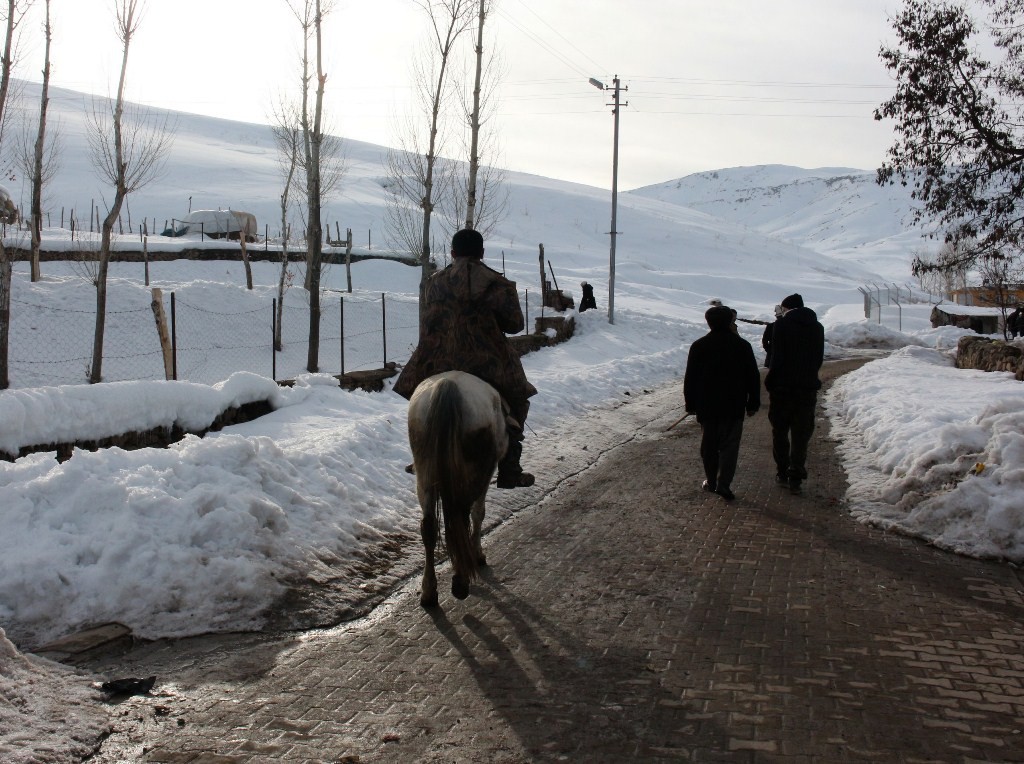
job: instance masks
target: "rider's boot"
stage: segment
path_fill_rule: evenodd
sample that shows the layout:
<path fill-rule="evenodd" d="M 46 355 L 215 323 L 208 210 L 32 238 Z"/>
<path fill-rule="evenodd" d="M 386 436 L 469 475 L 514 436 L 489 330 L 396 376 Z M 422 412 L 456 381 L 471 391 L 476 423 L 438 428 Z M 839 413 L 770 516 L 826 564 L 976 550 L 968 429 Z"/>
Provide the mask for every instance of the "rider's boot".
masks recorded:
<path fill-rule="evenodd" d="M 498 467 L 497 488 L 509 489 L 532 486 L 536 480 L 533 475 L 523 470 L 520 464 L 522 449 L 521 441 L 510 437 L 508 449 L 504 458 L 499 462 Z"/>

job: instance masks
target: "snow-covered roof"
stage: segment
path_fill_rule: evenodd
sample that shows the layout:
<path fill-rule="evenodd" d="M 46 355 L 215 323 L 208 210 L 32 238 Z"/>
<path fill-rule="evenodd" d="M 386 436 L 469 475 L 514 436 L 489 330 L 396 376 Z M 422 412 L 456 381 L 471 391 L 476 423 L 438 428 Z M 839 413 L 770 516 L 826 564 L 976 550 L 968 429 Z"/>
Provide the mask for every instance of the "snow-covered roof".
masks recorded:
<path fill-rule="evenodd" d="M 948 315 L 975 316 L 1002 316 L 1002 310 L 997 307 L 993 307 L 962 305 L 950 302 L 937 303 L 935 307 L 939 310 Z"/>

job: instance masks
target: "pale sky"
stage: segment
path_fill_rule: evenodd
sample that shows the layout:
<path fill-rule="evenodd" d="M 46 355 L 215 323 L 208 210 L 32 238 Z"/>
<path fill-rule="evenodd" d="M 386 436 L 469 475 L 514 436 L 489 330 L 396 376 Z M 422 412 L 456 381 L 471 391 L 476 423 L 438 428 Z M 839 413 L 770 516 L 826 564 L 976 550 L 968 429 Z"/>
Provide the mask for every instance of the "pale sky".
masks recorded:
<path fill-rule="evenodd" d="M 789 164 L 803 167 L 842 166 L 871 170 L 879 165 L 891 140 L 890 127 L 873 121 L 870 112 L 893 88 L 877 56 L 881 42 L 892 38 L 888 18 L 900 8 L 898 0 L 637 0 L 630 3 L 608 0 L 497 0 L 485 34 L 485 49 L 496 48 L 506 64 L 494 120 L 500 135 L 501 167 L 611 188 L 613 121 L 609 98 L 587 82 L 591 76 L 609 85 L 617 73 L 624 88 L 620 127 L 619 188 L 625 190 L 712 169 L 761 164 Z M 130 99 L 163 108 L 253 122 L 266 122 L 275 98 L 297 91 L 299 34 L 285 0 L 146 0 L 145 15 L 129 55 L 128 94 Z M 328 112 L 335 134 L 388 146 L 397 144 L 398 116 L 409 112 L 412 55 L 428 29 L 425 15 L 412 0 L 338 0 L 325 28 Z M 120 43 L 114 33 L 113 0 L 51 0 L 54 23 L 52 85 L 104 95 L 113 93 L 120 63 Z M 39 81 L 42 60 L 41 20 L 38 16 L 24 23 L 17 76 Z"/>

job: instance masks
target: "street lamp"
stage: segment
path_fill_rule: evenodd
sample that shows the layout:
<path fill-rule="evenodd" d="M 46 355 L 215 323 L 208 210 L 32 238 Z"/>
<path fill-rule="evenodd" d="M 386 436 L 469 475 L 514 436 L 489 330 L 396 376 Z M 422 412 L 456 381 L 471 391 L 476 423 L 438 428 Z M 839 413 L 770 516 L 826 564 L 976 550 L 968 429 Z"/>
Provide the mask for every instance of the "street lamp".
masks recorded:
<path fill-rule="evenodd" d="M 614 292 L 617 225 L 617 189 L 620 95 L 620 91 L 629 89 L 621 87 L 619 78 L 616 74 L 613 80 L 613 86 L 609 87 L 602 82 L 594 78 L 589 78 L 589 83 L 602 91 L 609 90 L 613 91 L 614 136 L 613 145 L 612 205 L 611 210 L 610 249 L 609 264 L 609 282 L 608 315 L 609 323 L 614 324 Z"/>

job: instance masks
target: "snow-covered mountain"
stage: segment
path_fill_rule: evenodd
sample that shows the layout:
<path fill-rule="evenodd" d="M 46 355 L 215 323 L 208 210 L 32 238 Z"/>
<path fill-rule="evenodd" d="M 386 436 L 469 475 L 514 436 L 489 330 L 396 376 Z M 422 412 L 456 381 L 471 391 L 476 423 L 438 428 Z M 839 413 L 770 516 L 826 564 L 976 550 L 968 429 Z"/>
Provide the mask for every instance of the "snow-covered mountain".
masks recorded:
<path fill-rule="evenodd" d="M 783 258 L 779 273 L 790 273 L 809 290 L 821 283 L 821 303 L 850 302 L 850 296 L 832 294 L 836 274 L 859 284 L 870 280 L 907 281 L 914 248 L 925 246 L 918 231 L 908 228 L 910 201 L 907 189 L 876 187 L 871 171 L 842 169 L 804 170 L 790 167 L 764 166 L 702 173 L 619 195 L 618 288 L 628 289 L 633 278 L 637 289 L 650 294 L 652 311 L 660 310 L 660 293 L 697 273 L 721 279 L 721 292 L 749 313 L 764 309 L 762 281 L 747 278 L 749 258 Z M 279 202 L 283 177 L 269 126 L 175 113 L 176 137 L 162 179 L 130 196 L 122 217 L 136 231 L 144 217 L 159 231 L 167 221 L 197 209 L 234 208 L 256 214 L 260 230 L 276 237 L 281 229 Z M 510 196 L 507 216 L 488 239 L 489 257 L 501 257 L 513 272 L 536 273 L 539 243 L 568 285 L 586 278 L 603 288 L 593 259 L 580 254 L 608 247 L 610 193 L 605 189 L 515 172 L 507 174 Z M 102 209 L 111 192 L 91 168 L 85 127 L 95 99 L 71 90 L 52 90 L 51 122 L 60 125 L 62 165 L 45 193 L 49 224 L 56 225 L 74 209 L 79 221 L 86 220 L 92 205 Z M 388 248 L 385 226 L 385 147 L 345 140 L 346 172 L 339 191 L 325 205 L 325 221 L 334 233 L 352 228 L 356 247 Z M 18 176 L 8 186 L 16 201 L 27 208 L 28 186 Z M 651 256 L 670 251 L 677 270 L 650 269 Z M 39 86 L 25 82 L 23 106 L 31 120 Z"/>
<path fill-rule="evenodd" d="M 878 272 L 889 280 L 903 281 L 909 277 L 907 266 L 916 249 L 938 247 L 935 242 L 922 238 L 922 230 L 912 224 L 912 200 L 908 189 L 901 186 L 879 186 L 875 180 L 875 172 L 848 168 L 804 169 L 777 164 L 702 172 L 679 179 L 634 190 L 629 194 L 655 199 L 701 211 L 725 220 L 751 228 L 761 233 L 846 260 L 858 262 Z"/>

